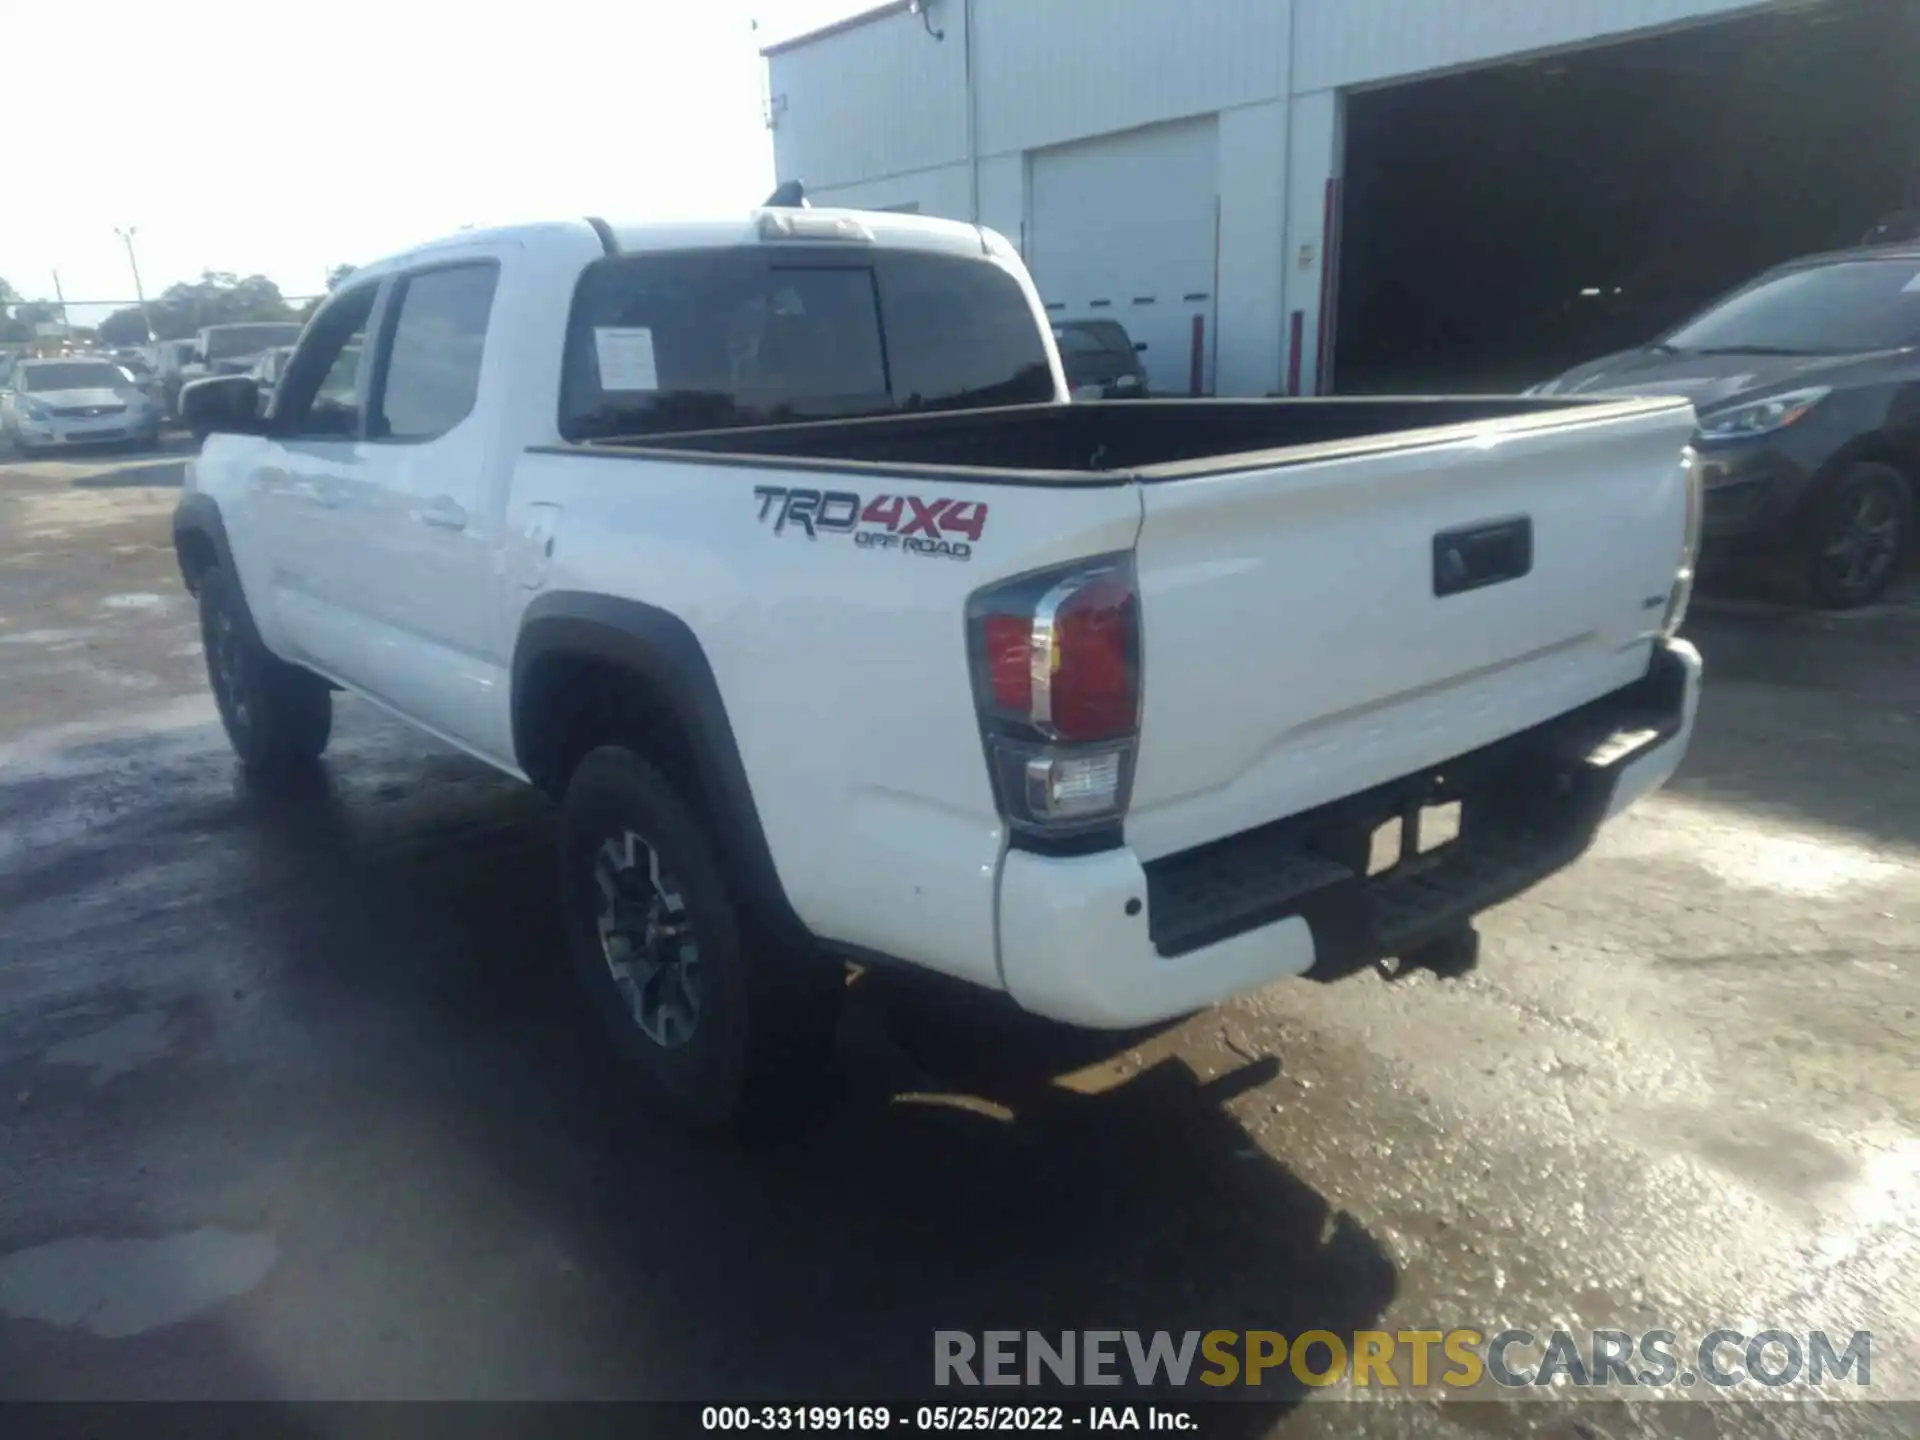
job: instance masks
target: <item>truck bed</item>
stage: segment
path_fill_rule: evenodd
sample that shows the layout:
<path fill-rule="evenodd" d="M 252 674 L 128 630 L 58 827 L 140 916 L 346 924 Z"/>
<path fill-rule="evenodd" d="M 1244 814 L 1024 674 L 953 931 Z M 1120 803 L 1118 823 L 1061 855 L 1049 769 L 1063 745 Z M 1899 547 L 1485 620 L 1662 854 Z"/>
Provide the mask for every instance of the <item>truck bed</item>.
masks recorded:
<path fill-rule="evenodd" d="M 1100 401 L 793 424 L 567 446 L 559 453 L 741 469 L 741 483 L 812 484 L 853 497 L 916 492 L 991 509 L 993 521 L 960 574 L 914 568 L 916 606 L 1060 557 L 1080 518 L 1115 513 L 1071 491 L 1131 489 L 1140 516 L 1128 550 L 1141 601 L 1144 695 L 1126 841 L 1146 864 L 1409 777 L 1620 691 L 1645 677 L 1681 569 L 1691 484 L 1684 456 L 1695 418 L 1683 399 L 1570 402 L 1559 398 Z M 801 550 L 846 586 L 878 584 L 824 543 Z"/>
<path fill-rule="evenodd" d="M 687 452 L 757 464 L 774 457 L 806 466 L 873 465 L 896 471 L 955 467 L 996 473 L 1001 484 L 1173 479 L 1459 440 L 1463 433 L 1514 435 L 1681 405 L 1673 400 L 1581 400 L 1507 397 L 1365 398 L 1149 400 L 1037 405 L 709 430 L 590 442 L 581 449 Z"/>

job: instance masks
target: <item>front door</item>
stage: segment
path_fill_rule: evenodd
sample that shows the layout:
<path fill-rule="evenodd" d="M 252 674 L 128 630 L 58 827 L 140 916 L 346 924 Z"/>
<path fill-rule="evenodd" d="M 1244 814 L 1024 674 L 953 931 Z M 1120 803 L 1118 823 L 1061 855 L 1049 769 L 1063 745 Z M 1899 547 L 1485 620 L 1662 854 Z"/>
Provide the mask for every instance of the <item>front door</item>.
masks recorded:
<path fill-rule="evenodd" d="M 269 421 L 269 436 L 251 477 L 246 504 L 269 561 L 269 601 L 282 650 L 327 674 L 360 685 L 366 646 L 363 531 L 372 497 L 364 423 L 369 375 L 368 342 L 382 288 L 372 280 L 333 296 L 310 324 L 292 359 Z"/>

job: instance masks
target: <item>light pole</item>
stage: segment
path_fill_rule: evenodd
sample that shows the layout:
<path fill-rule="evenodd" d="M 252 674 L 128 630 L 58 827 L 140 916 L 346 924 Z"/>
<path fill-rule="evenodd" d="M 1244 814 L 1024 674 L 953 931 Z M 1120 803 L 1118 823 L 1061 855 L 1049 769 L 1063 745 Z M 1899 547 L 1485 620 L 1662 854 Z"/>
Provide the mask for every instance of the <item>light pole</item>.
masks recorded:
<path fill-rule="evenodd" d="M 139 307 L 147 340 L 150 345 L 154 337 L 134 250 L 134 237 L 137 232 L 137 227 L 130 226 L 125 228 L 115 227 L 115 232 L 122 240 L 127 250 Z"/>

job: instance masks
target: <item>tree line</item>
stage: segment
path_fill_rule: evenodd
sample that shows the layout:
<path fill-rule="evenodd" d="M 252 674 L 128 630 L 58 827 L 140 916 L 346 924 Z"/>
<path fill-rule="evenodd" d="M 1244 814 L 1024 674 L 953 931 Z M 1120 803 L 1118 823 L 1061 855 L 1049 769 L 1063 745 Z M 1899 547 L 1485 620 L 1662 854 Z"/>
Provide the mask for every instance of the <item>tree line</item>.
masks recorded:
<path fill-rule="evenodd" d="M 145 316 L 138 305 L 115 310 L 93 329 L 94 340 L 103 345 L 132 346 L 147 341 L 147 321 L 151 320 L 153 340 L 189 339 L 205 326 L 225 323 L 304 320 L 318 304 L 318 297 L 297 306 L 288 301 L 274 281 L 262 275 L 239 276 L 232 272 L 205 271 L 197 281 L 177 283 L 147 302 Z M 60 307 L 56 302 L 24 300 L 13 287 L 0 277 L 0 342 L 33 340 L 38 325 L 60 321 Z M 326 284 L 330 292 L 354 270 L 351 265 L 339 265 L 327 271 Z"/>

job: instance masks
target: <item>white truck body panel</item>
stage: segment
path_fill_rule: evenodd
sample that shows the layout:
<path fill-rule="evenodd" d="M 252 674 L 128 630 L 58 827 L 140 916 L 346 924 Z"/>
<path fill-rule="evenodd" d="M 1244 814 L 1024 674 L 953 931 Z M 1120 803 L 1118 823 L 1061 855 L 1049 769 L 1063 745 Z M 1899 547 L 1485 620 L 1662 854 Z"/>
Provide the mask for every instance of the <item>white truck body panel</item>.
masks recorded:
<path fill-rule="evenodd" d="M 1150 859 L 1329 801 L 1541 722 L 1628 684 L 1645 671 L 1671 587 L 1686 501 L 1680 456 L 1692 429 L 1685 408 L 1494 436 L 1470 433 L 1381 454 L 1264 467 L 1218 476 L 1143 486 L 1145 518 L 1138 551 L 1149 675 L 1128 841 Z M 1433 595 L 1431 537 L 1454 526 L 1523 513 L 1533 521 L 1533 570 L 1516 581 L 1440 598 Z M 1232 703 L 1220 703 L 1228 674 Z"/>

